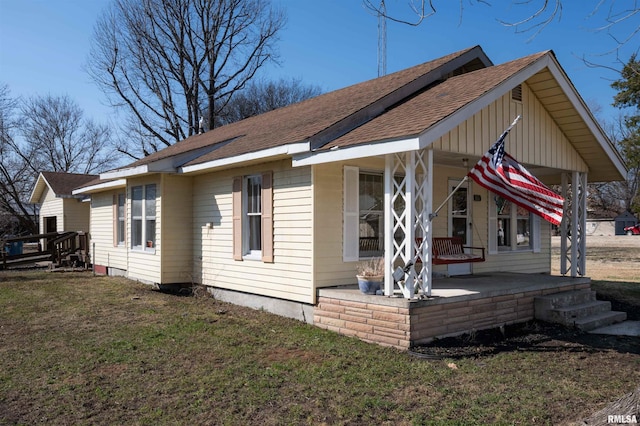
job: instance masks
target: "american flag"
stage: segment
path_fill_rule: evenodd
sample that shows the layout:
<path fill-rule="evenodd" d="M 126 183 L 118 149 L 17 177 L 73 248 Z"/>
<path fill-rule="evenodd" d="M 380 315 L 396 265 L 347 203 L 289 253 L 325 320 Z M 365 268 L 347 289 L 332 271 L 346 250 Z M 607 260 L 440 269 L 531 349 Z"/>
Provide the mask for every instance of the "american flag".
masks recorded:
<path fill-rule="evenodd" d="M 562 220 L 564 199 L 546 186 L 534 176 L 505 151 L 505 138 L 521 116 L 518 116 L 468 174 L 476 183 L 489 190 L 558 226 Z"/>

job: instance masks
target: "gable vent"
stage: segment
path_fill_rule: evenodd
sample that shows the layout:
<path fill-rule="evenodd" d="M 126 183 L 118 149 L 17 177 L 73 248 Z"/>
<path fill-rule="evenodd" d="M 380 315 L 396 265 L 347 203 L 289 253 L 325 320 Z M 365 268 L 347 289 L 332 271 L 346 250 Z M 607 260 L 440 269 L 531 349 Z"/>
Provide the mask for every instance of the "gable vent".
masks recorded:
<path fill-rule="evenodd" d="M 516 87 L 512 89 L 511 94 L 512 100 L 520 102 L 522 102 L 522 87 L 521 85 L 517 85 Z"/>

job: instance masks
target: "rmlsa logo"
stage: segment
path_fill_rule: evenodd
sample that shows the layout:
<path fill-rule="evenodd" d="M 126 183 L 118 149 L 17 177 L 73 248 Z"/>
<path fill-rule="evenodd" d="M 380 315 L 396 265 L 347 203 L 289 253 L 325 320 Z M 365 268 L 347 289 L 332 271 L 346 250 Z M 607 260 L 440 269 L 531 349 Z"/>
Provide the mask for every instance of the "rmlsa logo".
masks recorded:
<path fill-rule="evenodd" d="M 637 420 L 636 415 L 608 415 L 608 416 L 607 420 L 609 424 L 638 424 Z"/>

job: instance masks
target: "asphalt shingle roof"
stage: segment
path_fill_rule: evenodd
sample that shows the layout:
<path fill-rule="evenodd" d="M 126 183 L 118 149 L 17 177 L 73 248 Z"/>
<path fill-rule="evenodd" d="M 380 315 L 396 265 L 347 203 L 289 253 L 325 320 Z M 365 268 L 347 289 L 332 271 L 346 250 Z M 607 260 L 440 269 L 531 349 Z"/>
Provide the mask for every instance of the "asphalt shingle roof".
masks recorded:
<path fill-rule="evenodd" d="M 89 182 L 99 177 L 98 175 L 80 174 L 61 172 L 41 172 L 42 175 L 54 193 L 59 196 L 71 196 L 73 189 L 86 185 Z"/>
<path fill-rule="evenodd" d="M 211 130 L 202 134 L 193 136 L 126 166 L 133 167 L 143 165 L 205 147 L 214 147 L 218 144 L 218 148 L 187 163 L 196 164 L 258 151 L 283 145 L 305 141 L 322 131 L 365 108 L 392 92 L 404 87 L 405 85 L 474 49 L 470 48 L 401 71 L 321 95 L 314 98 Z"/>
<path fill-rule="evenodd" d="M 450 78 L 402 103 L 384 113 L 361 126 L 325 145 L 323 149 L 356 145 L 404 137 L 416 136 L 471 102 L 479 98 L 511 76 L 520 71 L 548 53 L 542 52 L 499 65 L 481 69 Z"/>

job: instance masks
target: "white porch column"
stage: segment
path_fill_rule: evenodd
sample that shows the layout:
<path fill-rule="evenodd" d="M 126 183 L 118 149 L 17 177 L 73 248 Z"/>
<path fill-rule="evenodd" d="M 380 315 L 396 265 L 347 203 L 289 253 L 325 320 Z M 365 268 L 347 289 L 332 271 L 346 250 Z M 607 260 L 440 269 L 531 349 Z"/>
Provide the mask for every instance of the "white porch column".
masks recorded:
<path fill-rule="evenodd" d="M 392 296 L 394 289 L 393 267 L 404 267 L 411 263 L 403 282 L 398 285 L 405 298 L 413 298 L 415 294 L 415 285 L 421 287 L 423 295 L 431 296 L 431 224 L 429 218 L 432 206 L 432 168 L 433 158 L 431 150 L 420 150 L 385 156 L 385 175 L 384 179 L 385 197 L 385 275 L 385 295 Z M 422 267 L 418 272 L 415 267 L 418 260 L 422 261 Z"/>
<path fill-rule="evenodd" d="M 560 271 L 562 275 L 566 275 L 568 271 L 567 261 L 568 259 L 567 254 L 569 253 L 568 249 L 570 248 L 569 231 L 568 233 L 569 225 L 572 221 L 572 215 L 568 208 L 569 206 L 569 190 L 568 173 L 562 173 L 561 178 L 561 194 L 564 199 L 563 214 L 563 218 L 560 227 Z"/>
<path fill-rule="evenodd" d="M 385 158 L 384 183 L 384 248 L 385 266 L 384 289 L 384 293 L 387 297 L 393 295 L 394 287 L 393 273 L 394 253 L 394 245 L 393 236 L 394 232 L 393 207 L 393 197 L 394 187 L 393 182 L 394 154 L 387 154 Z"/>
<path fill-rule="evenodd" d="M 569 194 L 568 187 L 568 174 L 562 174 L 562 194 L 565 199 L 564 214 L 563 220 L 561 224 L 561 259 L 560 270 L 563 275 L 570 273 L 571 277 L 584 276 L 586 272 L 586 223 L 587 201 L 587 173 L 573 172 L 571 175 L 571 194 Z M 568 208 L 568 200 L 571 196 L 571 209 Z"/>

